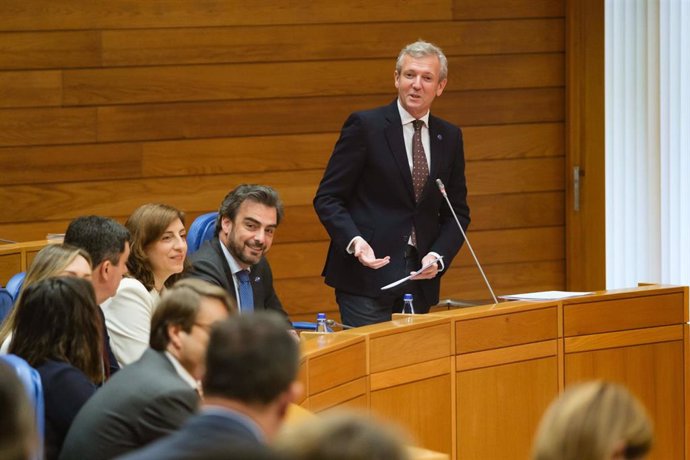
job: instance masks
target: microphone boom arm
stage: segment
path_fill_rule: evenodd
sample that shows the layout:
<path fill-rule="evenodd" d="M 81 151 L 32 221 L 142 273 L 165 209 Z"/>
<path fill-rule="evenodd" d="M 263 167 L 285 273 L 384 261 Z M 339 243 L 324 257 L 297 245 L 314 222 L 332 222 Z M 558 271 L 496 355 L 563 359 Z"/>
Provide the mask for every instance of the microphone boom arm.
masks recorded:
<path fill-rule="evenodd" d="M 435 180 L 441 193 L 445 199 L 452 214 L 472 255 L 477 266 L 491 295 L 493 300 L 495 304 L 498 304 L 499 302 L 489 282 L 477 257 L 472 247 L 470 242 L 467 237 L 465 232 L 461 225 L 457 216 L 452 206 L 445 190 L 445 187 L 443 183 L 440 178 Z"/>

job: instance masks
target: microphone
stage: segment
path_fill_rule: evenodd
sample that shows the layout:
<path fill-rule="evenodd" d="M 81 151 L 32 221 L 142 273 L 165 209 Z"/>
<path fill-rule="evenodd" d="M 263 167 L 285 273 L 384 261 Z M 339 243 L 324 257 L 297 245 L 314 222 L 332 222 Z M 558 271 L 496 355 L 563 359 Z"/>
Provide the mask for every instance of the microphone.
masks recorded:
<path fill-rule="evenodd" d="M 444 184 L 439 177 L 436 182 L 440 192 L 445 199 L 448 205 L 460 231 L 465 240 L 470 251 L 479 270 L 490 293 L 495 304 L 500 303 L 495 295 L 491 285 L 488 280 L 464 230 L 461 225 L 455 212 L 447 195 Z"/>

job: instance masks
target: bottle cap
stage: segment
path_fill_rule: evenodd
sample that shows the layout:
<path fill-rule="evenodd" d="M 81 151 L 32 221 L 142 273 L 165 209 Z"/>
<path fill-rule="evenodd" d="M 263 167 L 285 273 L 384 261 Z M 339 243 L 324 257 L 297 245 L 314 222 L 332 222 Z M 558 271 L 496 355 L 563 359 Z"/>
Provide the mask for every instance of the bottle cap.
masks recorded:
<path fill-rule="evenodd" d="M 405 293 L 403 299 L 404 301 L 413 300 L 413 298 L 412 294 L 408 293 Z"/>
<path fill-rule="evenodd" d="M 317 316 L 317 320 L 320 319 L 326 319 L 326 314 L 324 313 L 318 313 Z"/>

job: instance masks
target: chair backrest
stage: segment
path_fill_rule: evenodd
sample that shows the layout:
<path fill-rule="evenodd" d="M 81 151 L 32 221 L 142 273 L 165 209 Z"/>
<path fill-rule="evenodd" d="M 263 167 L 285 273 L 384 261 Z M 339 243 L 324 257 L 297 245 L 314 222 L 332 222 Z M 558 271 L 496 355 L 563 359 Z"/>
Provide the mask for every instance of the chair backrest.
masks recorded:
<path fill-rule="evenodd" d="M 0 355 L 0 359 L 13 368 L 26 389 L 29 399 L 34 407 L 37 433 L 39 444 L 34 459 L 43 459 L 44 419 L 45 419 L 44 398 L 42 384 L 40 374 L 23 359 L 18 356 L 9 354 L 10 355 Z"/>
<path fill-rule="evenodd" d="M 6 288 L 0 288 L 0 325 L 9 314 L 12 308 L 14 301 L 12 296 Z"/>
<path fill-rule="evenodd" d="M 218 213 L 216 212 L 211 212 L 199 216 L 193 221 L 187 233 L 187 254 L 189 255 L 198 250 L 202 243 L 213 238 L 215 228 L 215 224 Z"/>
<path fill-rule="evenodd" d="M 23 285 L 24 280 L 27 272 L 19 272 L 11 277 L 6 286 L 7 290 L 15 301 Z"/>

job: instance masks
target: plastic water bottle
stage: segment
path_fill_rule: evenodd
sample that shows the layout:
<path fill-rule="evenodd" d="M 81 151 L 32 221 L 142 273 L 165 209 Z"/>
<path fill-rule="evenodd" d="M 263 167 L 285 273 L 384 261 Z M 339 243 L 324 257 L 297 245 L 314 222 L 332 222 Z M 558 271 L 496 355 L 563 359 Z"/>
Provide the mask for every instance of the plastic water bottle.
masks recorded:
<path fill-rule="evenodd" d="M 404 303 L 402 313 L 405 314 L 415 314 L 413 303 L 413 298 L 412 294 L 406 293 L 403 298 Z"/>
<path fill-rule="evenodd" d="M 319 333 L 326 333 L 330 332 L 329 329 L 327 325 L 326 314 L 324 313 L 318 313 L 317 316 L 317 322 L 316 320 L 317 325 L 316 332 Z"/>

